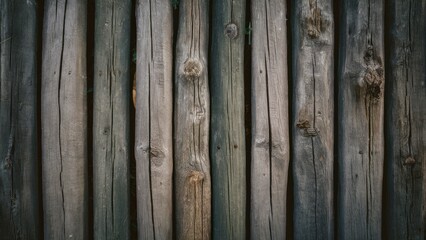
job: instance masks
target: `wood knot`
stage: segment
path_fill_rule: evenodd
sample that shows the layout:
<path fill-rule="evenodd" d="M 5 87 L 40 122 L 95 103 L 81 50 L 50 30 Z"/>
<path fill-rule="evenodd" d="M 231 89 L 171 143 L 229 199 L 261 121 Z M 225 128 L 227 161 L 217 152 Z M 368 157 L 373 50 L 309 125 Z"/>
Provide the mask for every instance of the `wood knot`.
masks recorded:
<path fill-rule="evenodd" d="M 304 130 L 303 132 L 303 136 L 308 137 L 310 137 L 317 136 L 319 132 L 316 128 L 312 127 L 309 121 L 305 119 L 299 119 L 297 123 L 296 122 L 296 127 L 300 128 L 298 129 Z"/>
<path fill-rule="evenodd" d="M 306 20 L 307 24 L 307 32 L 309 37 L 313 38 L 317 38 L 319 37 L 322 30 L 323 25 L 323 21 L 321 13 L 321 11 L 316 5 L 316 3 L 314 7 L 314 4 L 310 4 L 310 10 L 311 14 L 309 16 Z"/>
<path fill-rule="evenodd" d="M 237 25 L 233 23 L 230 23 L 226 25 L 225 30 L 225 35 L 229 37 L 231 39 L 235 39 L 238 35 L 238 29 Z"/>
<path fill-rule="evenodd" d="M 411 166 L 415 164 L 416 163 L 415 159 L 411 156 L 410 156 L 405 159 L 403 164 L 406 165 Z"/>
<path fill-rule="evenodd" d="M 377 57 L 372 46 L 370 44 L 364 54 L 365 71 L 362 78 L 364 83 L 366 83 L 366 93 L 370 98 L 373 103 L 377 103 L 381 97 L 382 93 L 382 84 L 384 81 L 384 73 L 381 58 Z"/>
<path fill-rule="evenodd" d="M 184 70 L 183 68 L 184 75 L 186 79 L 192 79 L 200 77 L 203 70 L 202 64 L 201 63 L 198 59 L 194 58 L 189 58 L 185 61 L 184 66 Z"/>
<path fill-rule="evenodd" d="M 204 179 L 204 174 L 202 172 L 198 171 L 192 171 L 188 177 L 190 183 L 194 183 L 195 184 L 202 182 Z"/>
<path fill-rule="evenodd" d="M 310 122 L 307 120 L 303 119 L 299 119 L 297 123 L 296 122 L 296 127 L 300 128 L 301 129 L 305 129 L 310 127 Z"/>

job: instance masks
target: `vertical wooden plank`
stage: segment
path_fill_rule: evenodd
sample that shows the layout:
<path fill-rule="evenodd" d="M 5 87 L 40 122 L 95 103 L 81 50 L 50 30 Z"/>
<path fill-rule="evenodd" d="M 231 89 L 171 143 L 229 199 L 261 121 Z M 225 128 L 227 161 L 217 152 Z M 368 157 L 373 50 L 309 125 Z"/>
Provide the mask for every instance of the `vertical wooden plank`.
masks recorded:
<path fill-rule="evenodd" d="M 386 127 L 387 179 L 386 213 L 388 222 L 385 228 L 389 239 L 424 239 L 425 221 L 425 204 L 426 134 L 426 24 L 426 1 L 413 1 L 391 0 L 388 6 L 390 25 L 387 30 L 389 43 L 389 55 L 386 62 L 387 72 L 387 84 Z"/>
<path fill-rule="evenodd" d="M 294 239 L 334 239 L 333 178 L 333 168 L 334 156 L 333 152 L 334 106 L 334 61 L 333 57 L 334 39 L 333 5 L 331 0 L 304 0 L 302 1 L 293 1 L 292 10 L 292 32 L 293 56 L 292 60 L 293 76 L 293 111 L 292 120 L 293 144 L 292 151 L 294 190 Z"/>
<path fill-rule="evenodd" d="M 88 228 L 87 209 L 87 147 L 86 82 L 86 24 L 87 10 L 86 1 L 80 0 L 73 1 L 61 0 L 45 0 L 43 37 L 42 88 L 41 86 L 42 150 L 43 198 L 44 222 L 44 239 L 87 239 Z"/>
<path fill-rule="evenodd" d="M 211 153 L 213 193 L 212 201 L 213 239 L 246 239 L 246 158 L 244 116 L 244 53 L 245 31 L 245 0 L 218 0 L 212 2 L 212 19 L 211 76 L 211 139 L 210 149 Z"/>
<path fill-rule="evenodd" d="M 130 52 L 131 0 L 97 0 L 95 7 L 95 39 L 94 80 L 93 135 L 93 170 L 94 192 L 93 196 L 94 222 L 94 239 L 129 239 L 129 226 L 130 222 L 129 209 L 129 179 L 130 109 Z"/>
<path fill-rule="evenodd" d="M 338 216 L 337 223 L 338 239 L 381 239 L 382 189 L 384 152 L 383 117 L 384 68 L 383 63 L 384 59 L 383 34 L 384 21 L 383 12 L 383 0 L 343 0 L 340 33 L 338 79 L 338 137 L 337 141 L 339 174 L 338 181 Z"/>
<path fill-rule="evenodd" d="M 180 1 L 178 33 L 176 51 L 174 113 L 175 188 L 176 239 L 211 239 L 211 193 L 209 151 L 209 136 L 210 98 L 209 94 L 207 57 L 208 53 L 208 42 L 209 0 L 184 0 Z"/>
<path fill-rule="evenodd" d="M 137 29 L 137 57 L 136 86 L 137 90 L 136 99 L 136 140 L 135 144 L 138 222 L 138 231 L 139 239 L 171 239 L 173 234 L 172 199 L 172 180 L 173 166 L 172 135 L 173 109 L 172 86 L 173 82 L 172 73 L 172 57 L 173 25 L 171 0 L 139 0 L 136 7 Z"/>
<path fill-rule="evenodd" d="M 37 156 L 37 123 L 36 119 L 37 109 L 37 76 L 36 72 L 37 66 L 36 54 L 37 50 L 37 6 L 35 2 L 19 0 L 14 1 L 0 0 L 0 231 L 2 239 L 36 239 L 40 237 L 38 175 L 39 160 Z"/>
<path fill-rule="evenodd" d="M 253 26 L 252 65 L 252 134 L 251 183 L 252 187 L 251 194 L 251 239 L 286 239 L 286 209 L 289 156 L 289 129 L 287 51 L 286 5 L 285 1 L 277 0 L 269 1 L 253 1 L 251 10 Z"/>

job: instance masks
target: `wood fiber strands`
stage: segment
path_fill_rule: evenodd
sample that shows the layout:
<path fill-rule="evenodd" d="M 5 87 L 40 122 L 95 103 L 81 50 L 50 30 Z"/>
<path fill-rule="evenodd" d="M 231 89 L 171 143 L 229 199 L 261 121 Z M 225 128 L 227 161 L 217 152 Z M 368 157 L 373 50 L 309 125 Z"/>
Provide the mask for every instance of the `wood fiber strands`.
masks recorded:
<path fill-rule="evenodd" d="M 86 34 L 87 2 L 83 0 L 68 1 L 64 0 L 44 0 L 44 15 L 42 65 L 41 100 L 42 179 L 43 185 L 44 239 L 88 239 L 88 209 L 87 152 L 87 133 L 86 92 Z"/>
<path fill-rule="evenodd" d="M 182 0 L 179 4 L 179 21 L 176 51 L 176 56 L 174 94 L 174 158 L 175 213 L 175 230 L 177 239 L 211 239 L 211 188 L 209 154 L 209 133 L 210 103 L 208 73 L 208 47 L 209 31 L 208 27 L 209 15 L 209 0 Z"/>
<path fill-rule="evenodd" d="M 94 222 L 94 239 L 130 239 L 129 193 L 130 127 L 130 100 L 129 96 L 131 79 L 130 74 L 130 43 L 131 37 L 130 32 L 132 9 L 131 0 L 96 0 L 95 5 L 94 87 L 93 122 L 93 200 Z"/>
<path fill-rule="evenodd" d="M 172 208 L 173 204 L 172 195 L 173 158 L 172 143 L 172 109 L 173 105 L 172 90 L 172 57 L 173 25 L 171 0 L 137 0 L 136 5 L 137 51 L 136 76 L 136 135 L 135 146 L 136 168 L 138 235 L 140 239 L 172 239 L 173 221 Z"/>
<path fill-rule="evenodd" d="M 338 85 L 338 113 L 337 139 L 338 167 L 337 224 L 337 239 L 381 239 L 382 227 L 382 198 L 384 153 L 383 112 L 385 79 L 384 74 L 384 17 L 383 0 L 344 0 L 342 4 L 342 12 L 340 20 L 339 48 Z"/>
<path fill-rule="evenodd" d="M 251 183 L 251 239 L 286 239 L 286 211 L 289 156 L 289 126 L 287 52 L 286 6 L 285 1 L 277 0 L 269 1 L 253 1 L 251 10 L 253 27 L 252 56 L 252 110 Z"/>
<path fill-rule="evenodd" d="M 333 239 L 334 235 L 333 182 L 333 172 L 334 156 L 333 152 L 334 102 L 334 39 L 333 2 L 329 0 L 304 0 L 302 1 L 293 1 L 292 12 L 292 42 L 293 56 L 292 60 L 293 76 L 293 116 L 291 121 L 293 134 L 292 157 L 294 192 L 294 239 Z"/>

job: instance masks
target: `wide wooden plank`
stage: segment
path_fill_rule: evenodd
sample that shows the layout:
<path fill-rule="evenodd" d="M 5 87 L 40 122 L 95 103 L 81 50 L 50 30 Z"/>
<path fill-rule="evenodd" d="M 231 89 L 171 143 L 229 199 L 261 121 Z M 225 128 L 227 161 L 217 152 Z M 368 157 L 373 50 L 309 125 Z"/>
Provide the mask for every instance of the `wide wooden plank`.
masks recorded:
<path fill-rule="evenodd" d="M 383 116 L 383 102 L 385 80 L 384 75 L 384 17 L 383 0 L 344 0 L 342 4 L 342 12 L 340 20 L 339 39 L 338 90 L 338 137 L 336 146 L 338 151 L 338 171 L 337 228 L 338 239 L 381 239 L 382 219 L 382 194 L 384 151 Z"/>
<path fill-rule="evenodd" d="M 244 97 L 244 54 L 245 32 L 245 0 L 218 0 L 212 2 L 212 24 L 211 71 L 211 139 L 210 147 L 212 170 L 212 195 L 212 224 L 213 231 L 212 235 L 214 239 L 246 239 L 246 153 L 244 116 L 245 112 Z"/>
<path fill-rule="evenodd" d="M 287 46 L 286 7 L 285 1 L 276 0 L 268 1 L 253 1 L 251 8 L 253 30 L 252 37 L 252 118 L 251 195 L 251 239 L 286 239 L 286 224 L 287 216 L 286 211 L 289 156 L 289 124 L 288 91 Z"/>
<path fill-rule="evenodd" d="M 37 7 L 33 1 L 14 0 L 0 0 L 0 231 L 2 239 L 39 239 L 41 231 L 39 201 L 40 197 L 38 179 L 39 161 L 37 147 L 37 88 L 37 26 L 39 22 L 36 15 Z"/>
<path fill-rule="evenodd" d="M 86 26 L 87 10 L 86 1 L 46 0 L 44 4 L 44 19 L 43 36 L 41 97 L 42 153 L 44 239 L 88 239 L 88 222 L 87 209 L 88 205 L 87 158 L 87 137 L 86 88 Z"/>
<path fill-rule="evenodd" d="M 389 40 L 389 50 L 386 65 L 387 92 L 386 105 L 386 126 L 385 130 L 387 165 L 387 190 L 385 215 L 387 216 L 385 228 L 388 239 L 424 239 L 425 222 L 426 176 L 426 33 L 426 1 L 413 1 L 391 0 L 386 10 L 390 16 L 390 25 L 387 31 L 387 40 Z"/>
<path fill-rule="evenodd" d="M 174 127 L 175 195 L 175 215 L 176 239 L 211 239 L 211 192 L 209 150 L 209 132 L 210 102 L 208 76 L 208 42 L 209 0 L 182 0 L 179 4 L 179 23 L 176 50 L 174 102 Z"/>
<path fill-rule="evenodd" d="M 95 19 L 94 82 L 93 127 L 93 185 L 94 239 L 129 239 L 130 220 L 129 211 L 129 194 L 130 126 L 130 85 L 131 81 L 130 70 L 130 32 L 132 8 L 131 0 L 97 0 L 95 4 Z"/>
<path fill-rule="evenodd" d="M 334 235 L 333 182 L 333 170 L 334 156 L 333 152 L 334 126 L 334 36 L 333 5 L 332 0 L 304 0 L 302 1 L 293 1 L 292 10 L 292 45 L 293 53 L 292 64 L 293 98 L 292 102 L 293 106 L 292 123 L 293 141 L 292 150 L 294 193 L 294 239 L 333 239 Z"/>
<path fill-rule="evenodd" d="M 173 22 L 171 0 L 140 0 L 136 2 L 137 34 L 136 105 L 136 131 L 135 148 L 136 166 L 138 234 L 140 239 L 171 239 L 173 226 L 172 207 L 173 203 L 172 196 L 173 157 L 172 144 L 173 101 L 172 88 L 173 81 L 172 74 L 173 65 L 172 60 Z"/>

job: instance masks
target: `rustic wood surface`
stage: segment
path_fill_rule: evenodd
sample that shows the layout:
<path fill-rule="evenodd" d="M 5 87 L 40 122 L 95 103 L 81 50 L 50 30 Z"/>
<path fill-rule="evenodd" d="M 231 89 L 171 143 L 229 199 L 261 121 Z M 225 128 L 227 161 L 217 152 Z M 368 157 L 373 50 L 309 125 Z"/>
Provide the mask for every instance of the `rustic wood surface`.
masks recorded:
<path fill-rule="evenodd" d="M 129 209 L 129 186 L 130 112 L 130 100 L 129 96 L 131 83 L 130 68 L 130 33 L 132 8 L 130 0 L 123 1 L 119 0 L 97 0 L 95 7 L 94 91 L 93 122 L 93 185 L 94 239 L 129 239 L 129 228 L 130 224 Z"/>
<path fill-rule="evenodd" d="M 292 65 L 293 97 L 292 101 L 293 107 L 292 123 L 293 139 L 292 151 L 294 191 L 294 239 L 333 239 L 334 235 L 333 182 L 333 171 L 334 157 L 333 153 L 334 125 L 334 36 L 333 5 L 331 0 L 304 0 L 295 2 L 292 6 L 292 45 L 293 52 Z"/>
<path fill-rule="evenodd" d="M 342 2 L 342 14 L 340 20 L 339 48 L 338 85 L 338 123 L 337 132 L 338 168 L 337 231 L 336 239 L 381 239 L 382 225 L 382 195 L 384 155 L 383 112 L 384 87 L 385 83 L 384 74 L 384 23 L 383 0 L 363 0 L 359 1 L 347 0 Z"/>
<path fill-rule="evenodd" d="M 244 54 L 245 32 L 245 0 L 218 0 L 212 2 L 212 16 L 214 24 L 212 25 L 211 70 L 211 118 L 210 151 L 211 155 L 213 191 L 212 206 L 212 239 L 246 239 L 246 155 L 244 115 L 245 111 L 244 98 Z"/>
<path fill-rule="evenodd" d="M 38 179 L 39 160 L 37 147 L 38 143 L 37 128 L 37 70 L 37 27 L 39 23 L 36 12 L 36 3 L 20 0 L 13 1 L 7 0 L 0 0 L 0 7 L 0 234 L 2 239 L 39 239 L 41 231 L 39 201 L 40 197 Z"/>
<path fill-rule="evenodd" d="M 289 155 L 289 128 L 288 91 L 287 48 L 286 6 L 284 1 L 276 0 L 269 1 L 253 1 L 251 10 L 253 27 L 252 54 L 252 133 L 251 180 L 251 239 L 286 239 L 286 210 Z"/>
<path fill-rule="evenodd" d="M 86 1 L 80 0 L 72 1 L 60 0 L 56 1 L 46 0 L 44 4 L 43 51 L 41 92 L 42 160 L 44 239 L 88 239 L 88 215 L 87 146 L 86 85 L 87 78 L 86 73 L 86 26 L 87 10 Z"/>
<path fill-rule="evenodd" d="M 174 107 L 174 129 L 175 195 L 175 213 L 176 239 L 211 239 L 211 190 L 209 148 L 209 133 L 210 103 L 208 75 L 208 47 L 209 31 L 208 27 L 209 11 L 209 0 L 182 0 L 179 4 L 179 23 L 176 49 Z"/>
<path fill-rule="evenodd" d="M 139 239 L 172 239 L 173 227 L 172 207 L 173 203 L 172 196 L 173 157 L 172 144 L 173 101 L 172 88 L 173 79 L 172 74 L 172 51 L 173 31 L 172 8 L 170 0 L 139 0 L 136 5 L 137 31 L 137 57 L 136 86 L 137 90 L 136 99 L 136 138 L 135 145 L 138 221 L 138 231 Z"/>
<path fill-rule="evenodd" d="M 387 183 L 387 202 L 385 211 L 387 223 L 385 227 L 388 239 L 424 239 L 425 222 L 426 176 L 426 58 L 426 1 L 413 1 L 391 0 L 386 10 L 389 14 L 391 23 L 387 31 L 387 38 L 389 42 L 389 50 L 386 63 L 387 71 L 386 125 Z"/>

